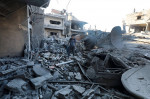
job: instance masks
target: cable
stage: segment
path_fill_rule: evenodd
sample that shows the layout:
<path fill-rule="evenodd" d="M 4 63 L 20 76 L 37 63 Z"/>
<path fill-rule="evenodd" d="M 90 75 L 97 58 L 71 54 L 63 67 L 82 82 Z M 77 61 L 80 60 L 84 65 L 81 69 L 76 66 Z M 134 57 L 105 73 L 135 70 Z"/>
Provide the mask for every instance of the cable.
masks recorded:
<path fill-rule="evenodd" d="M 72 0 L 69 0 L 69 1 L 66 7 L 66 12 L 68 9 L 68 7 L 71 1 Z"/>

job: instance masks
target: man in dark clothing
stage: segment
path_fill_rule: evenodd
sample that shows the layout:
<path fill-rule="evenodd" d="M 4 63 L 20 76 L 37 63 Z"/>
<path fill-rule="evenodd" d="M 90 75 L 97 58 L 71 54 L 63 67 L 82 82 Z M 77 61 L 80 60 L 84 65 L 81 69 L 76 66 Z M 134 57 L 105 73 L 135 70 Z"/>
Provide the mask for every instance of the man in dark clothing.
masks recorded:
<path fill-rule="evenodd" d="M 69 40 L 67 50 L 68 58 L 70 55 L 70 53 L 73 53 L 74 56 L 75 51 L 76 41 L 75 36 L 74 38 L 73 34 Z"/>

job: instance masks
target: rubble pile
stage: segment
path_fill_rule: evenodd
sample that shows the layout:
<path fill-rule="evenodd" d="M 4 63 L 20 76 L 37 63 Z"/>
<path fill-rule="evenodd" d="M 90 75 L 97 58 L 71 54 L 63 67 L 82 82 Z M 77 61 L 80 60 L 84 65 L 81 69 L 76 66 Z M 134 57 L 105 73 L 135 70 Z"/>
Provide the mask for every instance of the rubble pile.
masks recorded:
<path fill-rule="evenodd" d="M 116 53 L 111 50 L 106 50 L 101 48 L 90 51 L 78 51 L 75 56 L 71 55 L 68 59 L 66 52 L 66 46 L 63 45 L 66 44 L 67 40 L 55 39 L 47 39 L 49 40 L 44 40 L 42 44 L 43 44 L 41 49 L 36 51 L 31 54 L 30 60 L 22 58 L 12 58 L 14 59 L 8 58 L 0 59 L 0 76 L 1 74 L 0 83 L 0 95 L 1 99 L 10 99 L 8 98 L 17 99 L 133 99 L 118 83 L 120 83 L 120 77 L 123 72 L 130 67 L 128 65 L 128 61 L 124 62 L 121 60 L 124 58 L 116 58 L 112 53 Z M 119 86 L 116 86 L 107 82 L 113 82 Z M 102 78 L 106 78 L 105 82 Z M 119 79 L 119 80 L 113 79 L 115 78 Z"/>

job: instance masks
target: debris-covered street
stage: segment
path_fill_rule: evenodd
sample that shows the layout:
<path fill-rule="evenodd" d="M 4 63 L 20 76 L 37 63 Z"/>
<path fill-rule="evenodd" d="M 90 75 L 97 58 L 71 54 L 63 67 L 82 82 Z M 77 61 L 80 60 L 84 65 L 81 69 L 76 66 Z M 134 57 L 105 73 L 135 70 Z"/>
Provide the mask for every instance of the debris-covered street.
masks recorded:
<path fill-rule="evenodd" d="M 110 32 L 98 30 L 95 25 L 95 29 L 85 29 L 84 26 L 89 23 L 76 18 L 73 13 L 69 13 L 65 8 L 61 11 L 54 9 L 52 9 L 50 13 L 45 14 L 44 9 L 48 7 L 51 0 L 42 0 L 44 1 L 36 0 L 0 0 L 0 99 L 150 99 L 150 78 L 149 74 L 150 66 L 150 31 L 150 10 L 144 10 L 140 12 L 136 12 L 127 15 L 125 20 L 123 20 L 123 29 L 119 26 L 114 26 Z M 70 0 L 67 6 L 68 6 L 71 0 Z M 133 19 L 137 18 L 137 20 Z"/>

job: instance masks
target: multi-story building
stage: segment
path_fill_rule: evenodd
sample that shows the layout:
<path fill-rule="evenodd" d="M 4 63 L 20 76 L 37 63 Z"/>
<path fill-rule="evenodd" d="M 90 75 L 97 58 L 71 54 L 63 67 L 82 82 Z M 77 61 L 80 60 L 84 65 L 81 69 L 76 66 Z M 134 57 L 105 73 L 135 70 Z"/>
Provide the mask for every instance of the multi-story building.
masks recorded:
<path fill-rule="evenodd" d="M 64 23 L 65 19 L 64 21 L 65 17 L 64 15 L 50 14 L 45 14 L 44 19 L 44 34 L 45 38 L 49 38 L 50 36 L 54 35 L 58 37 L 62 37 L 65 36 L 64 29 Z"/>
<path fill-rule="evenodd" d="M 44 23 L 44 34 L 46 38 L 50 37 L 50 36 L 54 35 L 58 37 L 64 37 L 69 36 L 73 34 L 82 34 L 86 32 L 83 27 L 84 27 L 85 24 L 87 24 L 87 22 L 81 21 L 76 18 L 70 13 L 64 12 L 66 11 L 62 11 L 54 10 L 53 8 L 52 12 L 53 10 L 52 14 L 45 14 Z"/>
<path fill-rule="evenodd" d="M 150 31 L 150 10 L 144 10 L 140 12 L 135 12 L 131 14 L 128 14 L 126 17 L 125 21 L 123 23 L 125 27 L 127 32 L 139 32 L 143 31 L 146 32 Z"/>

